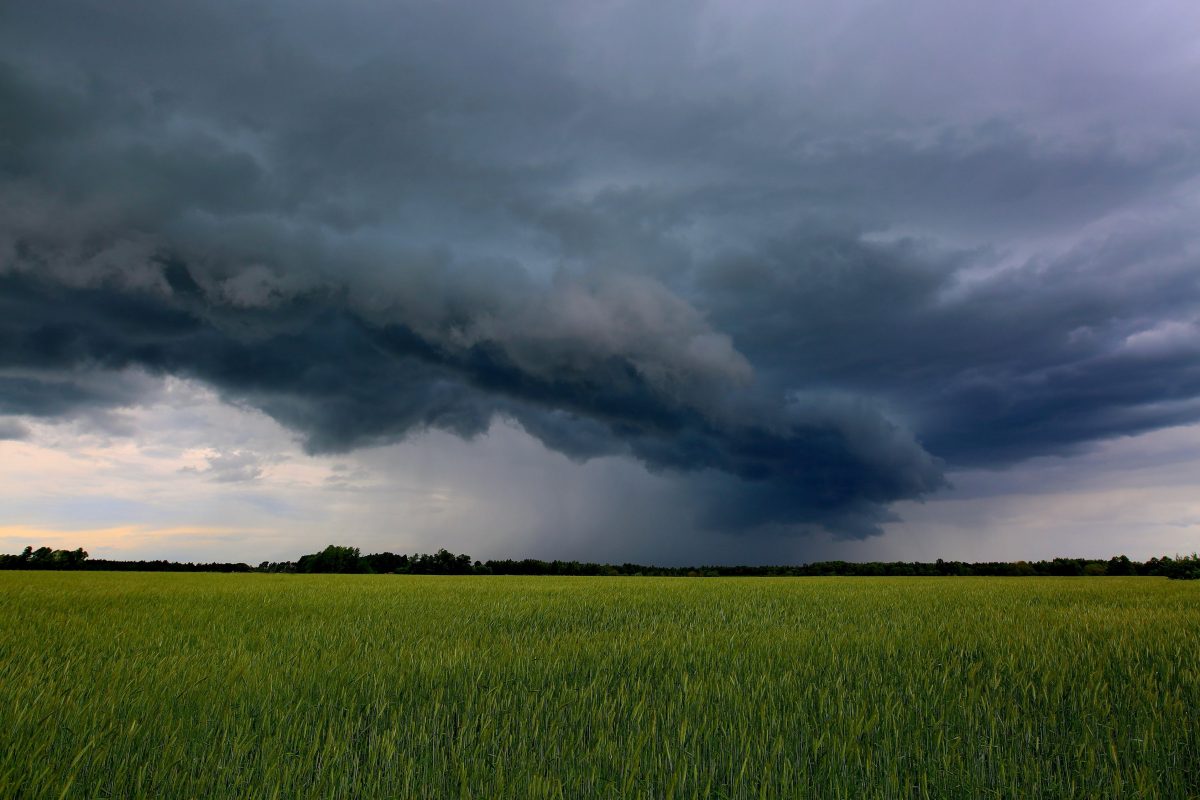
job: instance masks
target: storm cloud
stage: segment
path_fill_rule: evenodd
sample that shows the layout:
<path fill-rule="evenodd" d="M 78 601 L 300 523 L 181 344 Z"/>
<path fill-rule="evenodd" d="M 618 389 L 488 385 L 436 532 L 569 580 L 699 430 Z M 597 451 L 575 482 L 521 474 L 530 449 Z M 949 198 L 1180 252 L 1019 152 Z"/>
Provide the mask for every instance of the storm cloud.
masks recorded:
<path fill-rule="evenodd" d="M 137 404 L 149 377 L 175 375 L 212 385 L 227 402 L 261 410 L 297 433 L 310 453 L 341 453 L 439 429 L 470 439 L 504 418 L 573 460 L 620 456 L 688 481 L 703 524 L 723 530 L 800 532 L 820 528 L 851 538 L 877 534 L 895 502 L 926 497 L 944 487 L 947 468 L 998 466 L 1200 419 L 1200 173 L 1198 11 L 1181 2 L 1141 16 L 1119 3 L 1013 4 L 981 11 L 952 4 L 699 4 L 403 3 L 93 4 L 7 3 L 0 34 L 0 414 L 47 419 L 79 417 Z M 236 453 L 210 461 L 214 480 L 253 481 L 259 463 Z"/>

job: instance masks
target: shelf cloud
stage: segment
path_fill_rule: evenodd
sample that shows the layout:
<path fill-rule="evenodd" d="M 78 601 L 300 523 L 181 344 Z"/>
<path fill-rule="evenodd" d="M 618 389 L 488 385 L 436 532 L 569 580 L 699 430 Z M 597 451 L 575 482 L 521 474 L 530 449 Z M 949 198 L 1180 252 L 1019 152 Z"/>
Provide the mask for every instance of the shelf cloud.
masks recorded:
<path fill-rule="evenodd" d="M 956 4 L 790 3 L 400 3 L 90 4 L 46 0 L 8 4 L 0 39 L 0 415 L 0 439 L 26 439 L 29 420 L 117 424 L 110 413 L 142 403 L 166 375 L 208 384 L 229 404 L 260 410 L 296 434 L 310 454 L 348 453 L 439 430 L 472 440 L 503 419 L 572 460 L 618 457 L 685 482 L 703 527 L 744 533 L 825 531 L 852 539 L 878 534 L 898 502 L 936 497 L 951 470 L 1002 467 L 1039 456 L 1077 453 L 1102 441 L 1200 421 L 1200 110 L 1200 55 L 1186 32 L 1200 13 L 1182 1 L 1141 16 L 1119 3 L 1014 4 L 974 10 Z M 214 480 L 246 484 L 261 474 L 260 457 L 233 450 L 210 461 Z"/>

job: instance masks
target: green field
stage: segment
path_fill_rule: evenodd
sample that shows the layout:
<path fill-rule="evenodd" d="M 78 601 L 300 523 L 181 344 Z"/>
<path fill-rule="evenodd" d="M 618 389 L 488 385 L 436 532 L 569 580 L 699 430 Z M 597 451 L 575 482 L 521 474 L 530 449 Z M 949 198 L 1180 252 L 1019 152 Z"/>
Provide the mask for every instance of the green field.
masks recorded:
<path fill-rule="evenodd" d="M 0 580 L 0 798 L 387 798 L 1172 797 L 1200 797 L 1200 583 L 1149 578 L 719 579 L 224 575 L 6 572 Z"/>

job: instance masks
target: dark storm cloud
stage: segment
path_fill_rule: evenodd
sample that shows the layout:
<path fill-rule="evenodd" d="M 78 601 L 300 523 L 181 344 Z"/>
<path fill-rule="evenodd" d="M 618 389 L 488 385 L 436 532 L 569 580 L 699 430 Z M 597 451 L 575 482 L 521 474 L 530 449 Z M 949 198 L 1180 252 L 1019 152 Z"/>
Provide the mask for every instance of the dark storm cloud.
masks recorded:
<path fill-rule="evenodd" d="M 998 464 L 1037 454 L 1058 452 L 1101 439 L 1194 421 L 1200 406 L 1200 275 L 1193 246 L 1170 230 L 1154 236 L 1112 234 L 1099 243 L 1078 246 L 1049 262 L 1027 262 L 965 288 L 952 282 L 958 265 L 989 260 L 985 253 L 938 255 L 911 241 L 883 245 L 813 238 L 782 240 L 762 251 L 713 266 L 705 275 L 716 318 L 758 366 L 763 379 L 838 387 L 871 396 L 886 396 L 911 419 L 929 450 L 955 463 Z"/>
<path fill-rule="evenodd" d="M 138 371 L 194 377 L 298 430 L 311 452 L 336 452 L 396 440 L 427 427 L 475 437 L 502 415 L 572 459 L 628 455 L 652 469 L 688 475 L 706 523 L 729 528 L 827 528 L 851 537 L 877 532 L 893 501 L 923 497 L 943 485 L 942 463 L 992 465 L 1200 418 L 1200 301 L 1194 228 L 1200 160 L 1192 50 L 1181 25 L 1127 24 L 1118 4 L 965 12 L 947 3 L 917 3 L 900 18 L 872 5 L 627 4 L 265 3 L 226 8 L 206 3 L 9 3 L 0 26 L 0 312 L 0 412 L 56 418 L 135 402 L 126 389 L 105 390 L 93 376 Z"/>
<path fill-rule="evenodd" d="M 218 324 L 190 296 L 194 284 L 179 275 L 167 281 L 178 287 L 168 295 L 100 288 L 70 289 L 29 277 L 7 277 L 2 288 L 9 303 L 0 330 L 8 346 L 0 356 L 7 368 L 31 370 L 47 367 L 121 370 L 130 367 L 202 379 L 221 389 L 229 400 L 251 404 L 303 433 L 310 451 L 335 452 L 400 438 L 414 429 L 439 428 L 467 437 L 483 433 L 497 414 L 513 418 L 549 446 L 577 458 L 626 452 L 653 469 L 723 474 L 732 482 L 721 490 L 730 496 L 712 512 L 722 524 L 736 527 L 769 522 L 827 524 L 855 534 L 840 521 L 852 511 L 856 519 L 875 505 L 931 491 L 942 482 L 937 462 L 870 408 L 789 405 L 773 416 L 745 417 L 726 412 L 703 414 L 695 404 L 671 397 L 638 365 L 617 357 L 595 360 L 578 353 L 581 366 L 574 373 L 558 362 L 546 372 L 521 366 L 491 342 L 458 349 L 430 343 L 399 324 L 375 326 L 338 307 L 338 300 L 324 296 L 296 302 L 280 312 L 225 315 Z M 83 403 L 121 405 L 131 398 L 87 393 L 57 381 L 9 378 L 3 385 L 8 413 L 62 414 Z M 166 276 L 181 268 L 173 261 L 163 267 Z M 749 492 L 757 502 L 738 499 Z"/>

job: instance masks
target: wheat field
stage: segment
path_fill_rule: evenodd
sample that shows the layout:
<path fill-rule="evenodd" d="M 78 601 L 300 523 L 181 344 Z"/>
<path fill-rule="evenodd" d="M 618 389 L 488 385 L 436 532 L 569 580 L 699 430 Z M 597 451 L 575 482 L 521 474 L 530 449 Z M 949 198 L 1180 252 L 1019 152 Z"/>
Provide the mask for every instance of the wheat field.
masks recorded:
<path fill-rule="evenodd" d="M 1200 797 L 1200 584 L 1152 578 L 908 578 L 754 579 L 342 576 L 0 572 L 0 798 L 741 798 Z"/>

